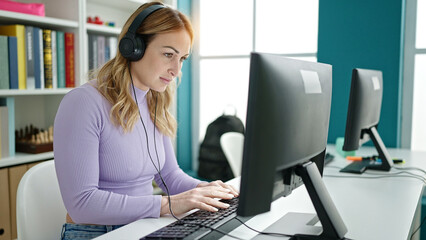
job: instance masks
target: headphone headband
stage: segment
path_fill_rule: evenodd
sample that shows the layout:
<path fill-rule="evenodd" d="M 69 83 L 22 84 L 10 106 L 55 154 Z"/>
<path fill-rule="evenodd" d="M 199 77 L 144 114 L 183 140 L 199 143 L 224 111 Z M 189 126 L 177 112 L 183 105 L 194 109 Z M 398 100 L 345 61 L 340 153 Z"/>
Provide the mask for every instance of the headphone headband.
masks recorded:
<path fill-rule="evenodd" d="M 145 51 L 146 45 L 142 37 L 135 32 L 145 19 L 147 17 L 154 12 L 162 8 L 167 7 L 159 3 L 148 7 L 138 14 L 137 16 L 131 24 L 128 30 L 119 43 L 119 50 L 123 57 L 130 61 L 136 61 L 140 60 L 143 56 Z"/>
<path fill-rule="evenodd" d="M 130 26 L 128 30 L 128 32 L 135 34 L 137 29 L 144 20 L 147 17 L 154 12 L 162 8 L 166 8 L 165 7 L 164 5 L 156 4 L 151 6 L 150 6 L 142 11 L 134 20 Z"/>

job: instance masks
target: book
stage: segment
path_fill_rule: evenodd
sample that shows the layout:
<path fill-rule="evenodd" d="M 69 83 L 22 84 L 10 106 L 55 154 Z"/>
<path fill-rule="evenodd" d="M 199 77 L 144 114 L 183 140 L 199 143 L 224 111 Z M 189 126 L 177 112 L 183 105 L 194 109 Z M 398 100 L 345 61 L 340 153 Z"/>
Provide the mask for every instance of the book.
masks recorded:
<path fill-rule="evenodd" d="M 9 89 L 10 85 L 9 80 L 9 65 L 8 46 L 8 36 L 4 36 L 0 35 L 0 89 Z"/>
<path fill-rule="evenodd" d="M 8 108 L 5 106 L 0 106 L 0 150 L 1 148 L 0 153 L 1 158 L 4 158 L 9 156 L 9 125 Z"/>
<path fill-rule="evenodd" d="M 10 89 L 19 89 L 18 59 L 17 38 L 9 35 L 8 40 L 8 47 L 9 67 L 9 83 Z"/>
<path fill-rule="evenodd" d="M 109 61 L 111 57 L 110 56 L 110 44 L 109 37 L 106 37 L 105 40 L 105 62 Z"/>
<path fill-rule="evenodd" d="M 96 67 L 98 68 L 102 66 L 105 62 L 105 36 L 99 35 L 97 38 L 98 47 L 97 54 L 97 63 L 98 63 Z"/>
<path fill-rule="evenodd" d="M 25 31 L 25 26 L 21 25 L 4 25 L 0 26 L 0 35 L 14 36 L 17 40 L 17 54 L 18 62 L 17 66 L 18 70 L 18 85 L 19 89 L 26 89 L 26 64 Z"/>
<path fill-rule="evenodd" d="M 52 88 L 55 89 L 57 88 L 58 79 L 57 78 L 57 46 L 56 33 L 57 32 L 52 30 L 51 35 L 52 54 Z"/>
<path fill-rule="evenodd" d="M 65 70 L 66 78 L 66 87 L 69 88 L 75 87 L 75 61 L 74 40 L 74 33 L 70 32 L 66 32 L 65 35 L 65 66 L 66 72 Z"/>
<path fill-rule="evenodd" d="M 41 29 L 37 27 L 33 27 L 33 39 L 34 59 L 34 69 L 35 83 L 35 87 L 36 89 L 40 89 L 42 88 L 42 84 L 40 83 L 44 82 L 44 65 L 43 40 L 42 31 Z"/>
<path fill-rule="evenodd" d="M 26 89 L 35 89 L 35 79 L 34 52 L 34 48 L 33 43 L 34 45 L 33 38 L 34 38 L 33 34 L 34 34 L 32 26 L 25 26 L 25 35 L 26 55 L 26 67 L 27 65 L 26 72 Z"/>
<path fill-rule="evenodd" d="M 97 53 L 98 48 L 97 45 L 97 35 L 89 34 L 88 39 L 88 58 L 89 70 L 92 70 L 96 68 L 98 64 L 97 59 L 98 54 Z"/>
<path fill-rule="evenodd" d="M 43 43 L 44 63 L 44 73 L 45 77 L 44 82 L 44 87 L 47 88 L 53 88 L 53 82 L 52 84 L 53 79 L 52 74 L 52 47 L 51 40 L 52 42 L 51 36 L 51 32 L 53 32 L 49 29 L 43 29 Z"/>
<path fill-rule="evenodd" d="M 117 52 L 117 44 L 118 40 L 117 37 L 111 36 L 108 38 L 110 51 L 110 55 L 109 59 L 111 59 L 115 57 Z"/>
<path fill-rule="evenodd" d="M 57 62 L 58 88 L 64 88 L 66 87 L 65 82 L 65 49 L 64 36 L 64 32 L 62 31 L 57 31 L 57 39 L 56 37 L 57 43 Z"/>

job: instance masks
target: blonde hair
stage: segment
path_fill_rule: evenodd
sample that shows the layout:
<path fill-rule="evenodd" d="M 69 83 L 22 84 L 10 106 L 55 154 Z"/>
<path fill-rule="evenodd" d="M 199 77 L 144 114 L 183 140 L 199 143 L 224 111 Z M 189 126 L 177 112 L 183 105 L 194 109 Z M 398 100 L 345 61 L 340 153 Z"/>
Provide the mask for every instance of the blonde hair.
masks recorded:
<path fill-rule="evenodd" d="M 139 118 L 139 113 L 138 108 L 133 98 L 131 90 L 131 79 L 128 66 L 129 60 L 125 59 L 118 50 L 116 56 L 103 65 L 95 75 L 97 75 L 97 90 L 113 105 L 110 112 L 110 117 L 114 124 L 121 126 L 125 132 L 131 131 Z M 191 41 L 191 47 L 193 42 L 193 31 L 192 26 L 189 20 L 185 15 L 178 11 L 169 7 L 165 7 L 158 10 L 149 15 L 141 24 L 136 32 L 141 35 L 147 46 L 158 33 L 166 33 L 185 29 L 189 34 Z M 157 92 L 151 89 L 146 95 L 148 107 L 152 121 L 154 121 L 154 115 L 156 110 L 156 126 L 159 131 L 167 136 L 174 137 L 176 133 L 177 124 L 175 119 L 169 110 L 173 100 L 174 92 L 176 85 L 174 83 L 167 86 L 165 92 Z M 120 41 L 126 33 L 129 27 L 138 14 L 148 7 L 154 4 L 163 4 L 159 2 L 150 2 L 142 5 L 131 15 L 123 27 L 118 40 Z M 157 99 L 157 110 L 155 108 L 156 97 Z"/>

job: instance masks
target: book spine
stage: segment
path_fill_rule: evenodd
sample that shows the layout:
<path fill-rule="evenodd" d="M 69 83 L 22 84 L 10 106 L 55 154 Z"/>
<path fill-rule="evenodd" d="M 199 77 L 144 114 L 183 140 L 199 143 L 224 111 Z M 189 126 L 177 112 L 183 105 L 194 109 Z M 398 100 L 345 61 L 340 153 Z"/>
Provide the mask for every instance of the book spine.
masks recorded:
<path fill-rule="evenodd" d="M 43 32 L 40 28 L 39 35 L 40 43 L 39 41 L 40 47 L 40 89 L 44 89 L 45 87 L 44 81 L 45 77 L 44 64 L 44 55 L 43 38 Z"/>
<path fill-rule="evenodd" d="M 10 89 L 19 89 L 18 59 L 17 41 L 16 37 L 9 36 L 8 39 L 9 69 L 9 81 Z"/>
<path fill-rule="evenodd" d="M 111 59 L 110 54 L 110 44 L 109 37 L 106 37 L 105 40 L 105 62 L 109 61 Z"/>
<path fill-rule="evenodd" d="M 9 89 L 10 86 L 9 81 L 9 65 L 8 46 L 8 37 L 6 36 L 0 36 L 0 89 Z"/>
<path fill-rule="evenodd" d="M 109 42 L 110 52 L 110 59 L 114 58 L 116 56 L 117 50 L 117 41 L 118 41 L 117 37 L 114 37 L 112 36 L 108 38 Z"/>
<path fill-rule="evenodd" d="M 58 81 L 57 76 L 57 48 L 56 31 L 52 31 L 51 37 L 52 51 L 52 88 L 55 89 L 57 88 Z"/>
<path fill-rule="evenodd" d="M 33 36 L 34 62 L 34 70 L 35 88 L 40 90 L 41 86 L 41 80 L 45 78 L 41 78 L 41 68 L 44 68 L 44 64 L 40 59 L 40 54 L 42 54 L 42 50 L 43 48 L 41 44 L 41 50 L 40 47 L 40 42 L 42 42 L 42 38 L 40 36 L 41 29 L 36 27 L 33 27 Z"/>
<path fill-rule="evenodd" d="M 88 63 L 89 71 L 93 69 L 94 69 L 93 49 L 93 45 L 94 35 L 90 34 L 88 36 Z"/>
<path fill-rule="evenodd" d="M 66 87 L 69 88 L 75 87 L 75 66 L 74 57 L 75 59 L 74 53 L 75 55 L 74 48 L 74 33 L 67 32 L 66 34 L 65 32 L 65 55 L 66 75 Z"/>
<path fill-rule="evenodd" d="M 26 52 L 25 45 L 25 27 L 22 25 L 17 25 L 17 39 L 18 59 L 18 73 L 19 71 L 18 77 L 19 89 L 26 89 L 26 55 L 25 50 Z"/>
<path fill-rule="evenodd" d="M 57 69 L 58 79 L 58 88 L 64 88 L 66 87 L 65 80 L 65 49 L 64 36 L 64 32 L 60 31 L 57 31 L 57 65 L 58 71 Z"/>
<path fill-rule="evenodd" d="M 0 34 L 16 37 L 17 41 L 18 71 L 18 81 L 19 89 L 26 89 L 26 58 L 25 31 L 25 27 L 22 25 L 6 25 L 4 26 L 0 26 Z"/>
<path fill-rule="evenodd" d="M 52 42 L 51 35 L 51 30 L 47 29 L 43 29 L 43 42 L 44 62 L 44 69 L 45 79 L 44 84 L 45 82 L 45 88 L 51 88 L 53 87 L 52 68 L 52 47 L 51 40 Z"/>
<path fill-rule="evenodd" d="M 33 32 L 33 27 L 31 26 L 25 26 L 25 35 L 26 55 L 26 67 L 26 88 L 29 89 L 35 89 L 35 73 L 34 58 L 34 54 L 33 37 L 34 39 Z"/>
<path fill-rule="evenodd" d="M 98 53 L 97 58 L 98 63 L 97 68 L 101 67 L 105 62 L 105 36 L 98 36 Z"/>

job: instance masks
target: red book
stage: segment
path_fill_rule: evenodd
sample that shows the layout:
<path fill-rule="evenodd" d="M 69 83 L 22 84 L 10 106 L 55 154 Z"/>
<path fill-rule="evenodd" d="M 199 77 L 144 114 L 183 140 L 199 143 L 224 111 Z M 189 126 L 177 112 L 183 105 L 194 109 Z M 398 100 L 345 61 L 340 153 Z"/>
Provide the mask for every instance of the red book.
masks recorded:
<path fill-rule="evenodd" d="M 69 32 L 65 32 L 65 63 L 66 83 L 66 87 L 69 88 L 75 87 L 75 60 L 74 39 L 74 33 Z"/>

